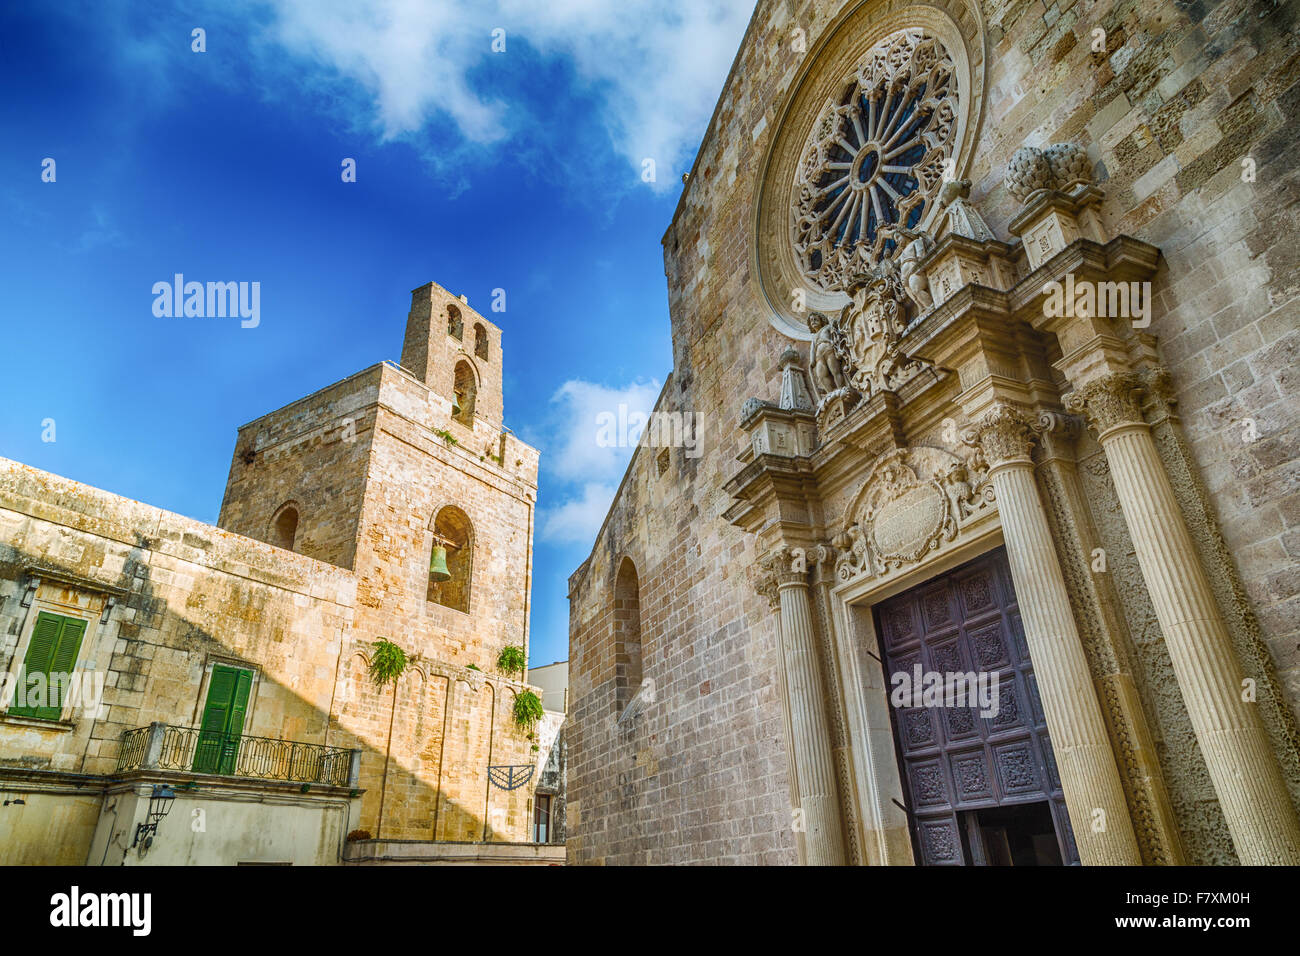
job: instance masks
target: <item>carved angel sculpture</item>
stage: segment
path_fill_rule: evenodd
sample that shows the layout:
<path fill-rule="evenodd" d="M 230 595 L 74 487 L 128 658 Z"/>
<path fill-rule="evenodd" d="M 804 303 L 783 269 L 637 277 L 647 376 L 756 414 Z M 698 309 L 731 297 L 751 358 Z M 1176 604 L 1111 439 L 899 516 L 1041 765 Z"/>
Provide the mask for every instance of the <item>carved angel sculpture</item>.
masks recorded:
<path fill-rule="evenodd" d="M 904 291 L 922 314 L 933 306 L 933 300 L 929 292 L 925 275 L 917 271 L 918 264 L 934 244 L 925 233 L 908 233 L 910 240 L 901 251 L 899 257 L 899 271 Z"/>
<path fill-rule="evenodd" d="M 969 517 L 974 509 L 974 491 L 968 479 L 967 466 L 956 463 L 943 479 L 948 497 L 952 507 L 953 516 L 959 520 Z"/>
<path fill-rule="evenodd" d="M 814 311 L 808 316 L 808 327 L 814 336 L 810 350 L 811 358 L 810 364 L 814 383 L 823 396 L 846 386 L 847 380 L 837 348 L 835 329 L 824 314 Z"/>

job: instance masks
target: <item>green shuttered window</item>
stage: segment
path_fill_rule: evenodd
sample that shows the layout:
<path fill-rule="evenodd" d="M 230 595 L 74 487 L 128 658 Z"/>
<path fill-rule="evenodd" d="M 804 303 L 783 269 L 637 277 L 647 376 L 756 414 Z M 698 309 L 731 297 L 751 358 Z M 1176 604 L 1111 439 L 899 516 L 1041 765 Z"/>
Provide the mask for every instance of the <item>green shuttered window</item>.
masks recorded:
<path fill-rule="evenodd" d="M 212 672 L 205 709 L 203 714 L 193 767 L 196 772 L 206 773 L 233 774 L 236 766 L 239 745 L 252 682 L 252 672 L 245 670 L 216 664 Z"/>
<path fill-rule="evenodd" d="M 11 707 L 9 711 L 11 715 L 57 720 L 61 718 L 63 701 L 58 698 L 60 689 L 69 687 L 69 681 L 62 676 L 73 672 L 87 625 L 87 621 L 47 612 L 39 612 L 19 677 L 26 692 L 24 705 Z M 42 702 L 32 699 L 37 692 L 30 680 L 36 675 L 44 675 L 46 687 L 45 698 Z"/>

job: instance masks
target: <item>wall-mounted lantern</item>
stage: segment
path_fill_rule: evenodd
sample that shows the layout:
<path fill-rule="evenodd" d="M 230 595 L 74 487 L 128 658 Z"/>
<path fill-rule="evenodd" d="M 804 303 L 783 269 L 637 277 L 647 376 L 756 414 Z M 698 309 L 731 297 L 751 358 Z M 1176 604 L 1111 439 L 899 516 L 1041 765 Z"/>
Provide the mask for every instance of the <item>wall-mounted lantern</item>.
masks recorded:
<path fill-rule="evenodd" d="M 137 825 L 135 837 L 131 846 L 136 847 L 143 838 L 146 850 L 151 846 L 159 823 L 169 812 L 176 795 L 171 787 L 163 785 L 154 785 L 151 793 L 149 802 L 148 821 Z"/>

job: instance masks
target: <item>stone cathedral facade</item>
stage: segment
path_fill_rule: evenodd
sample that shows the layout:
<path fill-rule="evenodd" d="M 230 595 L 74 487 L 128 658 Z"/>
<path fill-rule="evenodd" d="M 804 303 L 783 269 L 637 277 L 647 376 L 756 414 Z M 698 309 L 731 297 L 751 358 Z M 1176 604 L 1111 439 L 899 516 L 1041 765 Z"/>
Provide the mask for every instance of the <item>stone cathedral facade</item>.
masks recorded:
<path fill-rule="evenodd" d="M 568 851 L 571 863 L 1048 864 L 1300 863 L 1300 461 L 1300 261 L 1296 257 L 1300 51 L 1296 3 L 973 0 L 760 0 L 663 241 L 675 362 L 656 411 L 700 415 L 699 449 L 639 446 L 589 558 L 571 577 Z"/>

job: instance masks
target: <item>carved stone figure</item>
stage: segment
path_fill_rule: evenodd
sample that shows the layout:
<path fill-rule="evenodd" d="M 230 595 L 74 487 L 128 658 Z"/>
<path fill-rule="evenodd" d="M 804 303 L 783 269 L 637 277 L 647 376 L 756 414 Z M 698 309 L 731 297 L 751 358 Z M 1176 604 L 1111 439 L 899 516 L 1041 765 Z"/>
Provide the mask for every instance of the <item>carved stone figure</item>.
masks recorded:
<path fill-rule="evenodd" d="M 908 233 L 914 237 L 908 242 L 899 255 L 898 261 L 900 278 L 907 295 L 915 304 L 920 314 L 929 311 L 933 306 L 933 299 L 929 292 L 926 276 L 918 271 L 918 265 L 933 246 L 933 241 L 925 233 Z"/>
<path fill-rule="evenodd" d="M 814 335 L 810 351 L 811 359 L 810 363 L 813 380 L 816 387 L 823 396 L 842 388 L 848 384 L 839 353 L 838 330 L 823 313 L 812 311 L 808 318 L 808 329 Z"/>
<path fill-rule="evenodd" d="M 944 477 L 943 481 L 952 509 L 953 517 L 959 521 L 969 517 L 975 509 L 975 492 L 967 478 L 968 474 L 965 464 L 959 463 L 954 465 Z"/>

